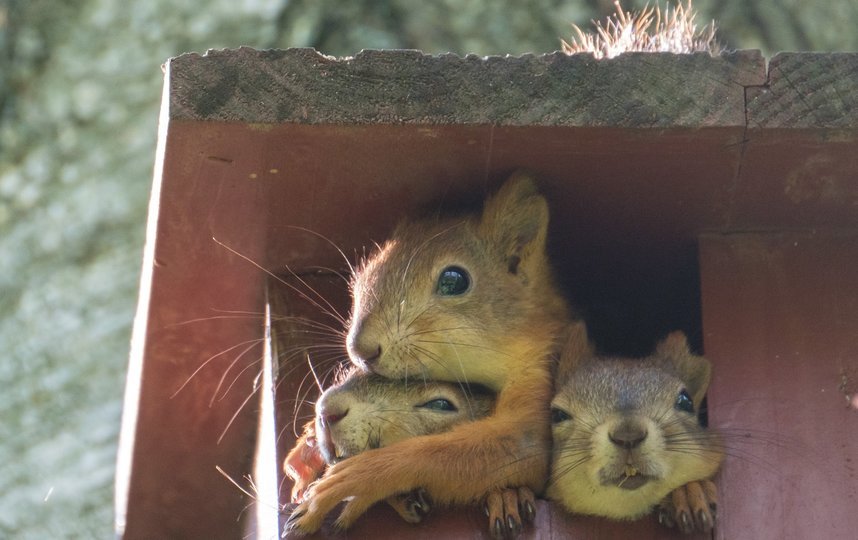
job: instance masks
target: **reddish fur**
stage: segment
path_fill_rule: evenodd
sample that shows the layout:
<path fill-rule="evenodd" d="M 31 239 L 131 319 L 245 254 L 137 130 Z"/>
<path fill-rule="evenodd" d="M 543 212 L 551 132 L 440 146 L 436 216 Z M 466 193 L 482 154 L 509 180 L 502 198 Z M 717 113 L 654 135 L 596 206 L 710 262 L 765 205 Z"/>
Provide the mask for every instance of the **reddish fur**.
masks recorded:
<path fill-rule="evenodd" d="M 337 521 L 338 527 L 347 528 L 374 503 L 397 493 L 423 487 L 435 501 L 451 504 L 472 504 L 480 501 L 494 488 L 525 486 L 538 493 L 543 490 L 548 474 L 551 435 L 549 426 L 547 400 L 552 391 L 548 361 L 553 342 L 546 340 L 543 347 L 531 349 L 530 354 L 518 359 L 530 369 L 521 369 L 514 381 L 509 379 L 499 395 L 494 416 L 456 427 L 447 433 L 412 438 L 384 448 L 369 450 L 333 466 L 311 490 L 310 496 L 301 509 L 306 515 L 297 520 L 301 529 L 310 532 L 318 529 L 324 516 L 342 500 L 354 496 L 346 505 Z"/>
<path fill-rule="evenodd" d="M 541 493 L 547 480 L 550 457 L 551 432 L 548 420 L 549 403 L 552 392 L 550 361 L 557 335 L 566 322 L 566 306 L 554 287 L 544 249 L 548 209 L 529 178 L 519 175 L 513 177 L 486 206 L 478 234 L 494 252 L 485 254 L 485 260 L 492 260 L 502 243 L 518 241 L 519 237 L 506 230 L 509 221 L 533 214 L 538 215 L 538 230 L 526 229 L 532 242 L 517 252 L 521 257 L 520 274 L 529 280 L 526 322 L 504 328 L 508 335 L 484 337 L 492 346 L 479 361 L 480 366 L 458 366 L 468 382 L 486 384 L 498 392 L 496 409 L 492 416 L 459 426 L 446 433 L 411 438 L 386 447 L 367 451 L 335 465 L 311 488 L 307 501 L 296 510 L 290 523 L 292 528 L 305 532 L 318 530 L 325 516 L 341 501 L 350 497 L 336 523 L 338 527 L 347 528 L 374 503 L 396 494 L 419 488 L 425 489 L 433 500 L 442 504 L 469 504 L 479 502 L 498 488 L 522 486 Z M 430 374 L 440 379 L 443 372 Z"/>
<path fill-rule="evenodd" d="M 314 422 L 310 421 L 306 426 L 302 435 L 296 442 L 295 446 L 289 453 L 284 461 L 283 469 L 287 476 L 292 479 L 294 483 L 291 495 L 291 502 L 296 503 L 301 502 L 309 485 L 324 473 L 326 465 L 315 442 Z"/>

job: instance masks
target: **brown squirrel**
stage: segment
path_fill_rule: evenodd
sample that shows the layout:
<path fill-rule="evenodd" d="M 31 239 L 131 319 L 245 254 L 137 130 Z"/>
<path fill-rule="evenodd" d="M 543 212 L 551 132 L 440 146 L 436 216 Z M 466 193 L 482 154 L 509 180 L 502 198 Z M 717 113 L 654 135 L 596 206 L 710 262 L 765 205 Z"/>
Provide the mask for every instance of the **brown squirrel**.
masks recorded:
<path fill-rule="evenodd" d="M 549 210 L 530 175 L 520 172 L 509 178 L 495 195 L 488 198 L 481 213 L 452 218 L 406 221 L 397 227 L 390 240 L 365 262 L 353 278 L 353 303 L 347 346 L 352 363 L 383 377 L 421 381 L 425 379 L 483 385 L 498 395 L 493 414 L 442 433 L 406 439 L 382 448 L 371 449 L 331 466 L 308 490 L 305 499 L 290 516 L 289 529 L 305 532 L 318 531 L 325 516 L 342 500 L 349 499 L 336 521 L 337 528 L 348 528 L 372 503 L 422 487 L 432 500 L 444 504 L 473 504 L 487 499 L 491 527 L 496 536 L 521 527 L 517 504 L 501 504 L 516 497 L 505 497 L 505 488 L 524 488 L 541 493 L 548 477 L 551 442 L 549 403 L 552 394 L 551 357 L 557 346 L 556 339 L 569 319 L 568 306 L 556 286 L 546 253 Z"/>
<path fill-rule="evenodd" d="M 306 425 L 302 436 L 284 462 L 284 472 L 293 480 L 292 503 L 302 502 L 306 488 L 324 472 L 326 465 L 336 463 L 367 450 L 386 446 L 410 437 L 447 431 L 456 424 L 484 417 L 490 414 L 494 405 L 494 395 L 480 388 L 451 383 L 392 380 L 355 369 L 350 369 L 341 380 L 325 390 L 316 404 L 315 419 Z M 386 501 L 408 522 L 417 523 L 430 511 L 432 502 L 421 488 L 411 493 L 393 496 Z"/>
<path fill-rule="evenodd" d="M 576 35 L 568 42 L 561 39 L 562 51 L 568 54 L 591 53 L 597 58 L 611 58 L 626 52 L 668 52 L 684 54 L 696 52 L 707 52 L 713 56 L 721 53 L 724 49 L 715 38 L 716 28 L 714 20 L 698 31 L 695 21 L 696 15 L 690 0 L 685 7 L 679 2 L 672 10 L 669 6 L 663 14 L 657 4 L 655 8 L 647 6 L 640 12 L 625 12 L 618 0 L 614 0 L 616 14 L 612 17 L 608 17 L 604 23 L 594 21 L 596 34 L 584 32 L 578 25 L 572 25 Z"/>
<path fill-rule="evenodd" d="M 554 444 L 552 470 L 547 495 L 574 513 L 604 516 L 615 519 L 636 519 L 659 505 L 660 521 L 669 526 L 676 524 L 685 532 L 710 530 L 715 522 L 710 507 L 716 503 L 714 485 L 707 480 L 716 472 L 723 457 L 723 446 L 717 433 L 702 428 L 696 414 L 709 384 L 710 364 L 704 357 L 691 354 L 684 333 L 675 332 L 659 343 L 651 356 L 641 359 L 601 357 L 594 354 L 582 324 L 572 324 L 559 362 L 555 395 L 551 405 Z M 691 498 L 691 511 L 684 500 Z"/>

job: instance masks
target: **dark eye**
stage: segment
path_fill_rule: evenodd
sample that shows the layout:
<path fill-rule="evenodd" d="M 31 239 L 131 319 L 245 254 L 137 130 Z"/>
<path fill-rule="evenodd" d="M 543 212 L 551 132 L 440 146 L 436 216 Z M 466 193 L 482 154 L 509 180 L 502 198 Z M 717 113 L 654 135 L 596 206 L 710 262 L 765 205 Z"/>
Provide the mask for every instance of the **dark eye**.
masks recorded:
<path fill-rule="evenodd" d="M 468 272 L 463 268 L 456 266 L 451 266 L 443 269 L 438 279 L 436 293 L 441 296 L 456 296 L 464 293 L 470 288 L 470 278 Z"/>
<path fill-rule="evenodd" d="M 455 412 L 458 410 L 454 404 L 447 399 L 439 398 L 426 402 L 418 407 L 438 411 L 448 411 Z"/>
<path fill-rule="evenodd" d="M 690 413 L 694 413 L 694 406 L 693 401 L 689 395 L 686 390 L 683 389 L 678 395 L 674 406 L 675 409 L 685 411 Z"/>
<path fill-rule="evenodd" d="M 552 424 L 560 423 L 571 419 L 572 418 L 570 414 L 560 408 L 552 407 L 551 410 L 551 420 Z"/>

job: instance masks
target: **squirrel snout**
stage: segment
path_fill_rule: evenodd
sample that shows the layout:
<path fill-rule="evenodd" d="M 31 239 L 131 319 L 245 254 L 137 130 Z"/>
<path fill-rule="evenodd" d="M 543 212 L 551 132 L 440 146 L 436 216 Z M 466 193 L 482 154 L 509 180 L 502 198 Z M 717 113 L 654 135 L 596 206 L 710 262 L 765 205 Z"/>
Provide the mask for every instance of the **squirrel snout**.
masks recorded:
<path fill-rule="evenodd" d="M 380 357 L 382 352 L 381 344 L 374 340 L 367 339 L 363 333 L 359 332 L 353 332 L 348 334 L 347 345 L 347 349 L 350 357 L 357 362 L 362 364 L 367 367 Z"/>
<path fill-rule="evenodd" d="M 640 445 L 646 438 L 648 434 L 646 427 L 629 422 L 624 422 L 608 433 L 609 440 L 614 444 L 625 449 L 633 449 Z"/>
<path fill-rule="evenodd" d="M 349 411 L 350 410 L 346 409 L 342 410 L 323 410 L 319 416 L 321 422 L 323 426 L 328 427 L 332 426 L 344 418 L 345 418 Z"/>
<path fill-rule="evenodd" d="M 353 396 L 347 392 L 330 391 L 330 389 L 321 396 L 316 405 L 316 418 L 320 429 L 326 430 L 346 417 L 349 411 L 355 403 Z"/>

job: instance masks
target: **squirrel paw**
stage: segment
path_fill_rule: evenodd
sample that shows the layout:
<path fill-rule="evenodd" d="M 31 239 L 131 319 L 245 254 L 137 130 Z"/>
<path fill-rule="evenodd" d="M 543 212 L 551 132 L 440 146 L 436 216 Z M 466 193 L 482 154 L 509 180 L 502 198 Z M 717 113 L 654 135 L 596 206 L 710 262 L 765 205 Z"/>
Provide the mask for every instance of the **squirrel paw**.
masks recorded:
<path fill-rule="evenodd" d="M 676 489 L 663 499 L 657 508 L 659 522 L 669 528 L 676 527 L 684 534 L 690 534 L 695 532 L 708 533 L 714 528 L 716 518 L 717 502 L 717 490 L 715 484 L 709 480 L 702 480 L 689 483 Z"/>
<path fill-rule="evenodd" d="M 489 493 L 486 498 L 484 508 L 489 521 L 489 525 L 492 536 L 497 539 L 518 537 L 522 530 L 523 524 L 533 522 L 535 515 L 535 498 L 533 492 L 526 487 L 518 488 L 496 488 Z"/>
<path fill-rule="evenodd" d="M 326 517 L 345 496 L 320 496 L 315 490 L 320 487 L 324 489 L 324 478 L 317 483 L 311 486 L 305 494 L 303 501 L 295 506 L 285 524 L 284 532 L 297 537 L 317 532 L 321 528 Z M 334 527 L 341 527 L 338 520 Z"/>
<path fill-rule="evenodd" d="M 295 446 L 286 457 L 283 464 L 283 472 L 294 482 L 291 494 L 291 503 L 301 503 L 309 486 L 323 474 L 326 466 L 315 436 L 314 422 L 310 421 L 304 428 L 303 434 L 296 442 Z"/>
<path fill-rule="evenodd" d="M 328 495 L 320 497 L 313 493 L 313 487 L 310 492 L 306 495 L 305 500 L 296 507 L 287 521 L 285 527 L 286 532 L 299 536 L 316 532 L 321 528 L 325 518 L 345 496 L 332 496 Z M 343 531 L 349 528 L 376 500 L 354 496 L 343 507 L 333 526 L 336 530 Z"/>
<path fill-rule="evenodd" d="M 421 489 L 417 489 L 408 493 L 395 495 L 388 498 L 387 502 L 406 522 L 414 524 L 420 523 L 422 520 L 432 509 L 429 497 L 425 490 Z"/>
<path fill-rule="evenodd" d="M 302 508 L 307 504 L 306 498 L 304 503 L 294 505 L 283 527 L 282 538 L 291 537 L 300 537 L 317 531 L 321 526 L 321 520 L 318 522 L 313 521 L 309 522 L 303 519 L 305 516 L 306 510 Z"/>
<path fill-rule="evenodd" d="M 347 529 L 373 504 L 393 495 L 377 482 L 373 482 L 371 476 L 374 471 L 390 469 L 390 463 L 384 458 L 384 454 L 378 455 L 378 450 L 370 450 L 329 467 L 323 478 L 311 485 L 305 494 L 304 501 L 297 506 L 286 524 L 287 530 L 299 534 L 307 534 L 319 531 L 326 516 L 342 501 L 348 499 L 334 523 L 334 528 L 341 530 Z M 394 479 L 391 483 L 397 483 Z"/>

